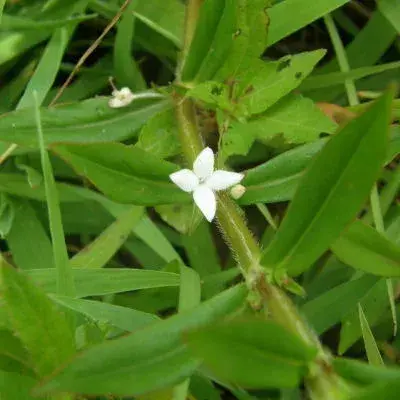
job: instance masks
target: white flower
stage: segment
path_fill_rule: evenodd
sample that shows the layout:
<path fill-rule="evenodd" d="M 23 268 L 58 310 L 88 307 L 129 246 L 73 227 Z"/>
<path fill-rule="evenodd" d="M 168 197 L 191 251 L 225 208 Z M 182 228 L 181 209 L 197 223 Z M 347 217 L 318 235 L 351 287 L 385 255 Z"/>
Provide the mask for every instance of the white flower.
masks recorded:
<path fill-rule="evenodd" d="M 214 171 L 214 153 L 208 146 L 200 153 L 194 162 L 192 171 L 188 169 L 183 169 L 170 175 L 170 179 L 182 190 L 186 192 L 193 193 L 193 199 L 207 220 L 211 222 L 215 216 L 216 210 L 216 200 L 215 191 L 224 190 L 239 183 L 243 178 L 244 174 L 220 170 Z"/>
<path fill-rule="evenodd" d="M 128 87 L 124 87 L 120 90 L 114 89 L 112 93 L 113 98 L 112 96 L 108 103 L 111 108 L 119 108 L 124 107 L 128 105 L 133 101 L 134 97 L 134 95 Z"/>

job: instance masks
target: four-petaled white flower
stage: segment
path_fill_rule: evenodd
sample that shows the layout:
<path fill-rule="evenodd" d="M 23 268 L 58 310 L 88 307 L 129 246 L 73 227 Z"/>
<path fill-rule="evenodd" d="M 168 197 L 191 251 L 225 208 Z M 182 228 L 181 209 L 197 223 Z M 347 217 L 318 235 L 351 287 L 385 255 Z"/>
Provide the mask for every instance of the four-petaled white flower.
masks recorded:
<path fill-rule="evenodd" d="M 133 101 L 134 97 L 134 95 L 128 87 L 124 87 L 119 90 L 115 88 L 112 92 L 112 96 L 113 96 L 109 101 L 108 103 L 111 108 L 119 108 L 124 107 L 128 105 Z"/>
<path fill-rule="evenodd" d="M 200 153 L 194 162 L 192 171 L 188 169 L 183 169 L 170 175 L 170 179 L 182 190 L 189 193 L 193 193 L 193 199 L 207 220 L 211 222 L 215 216 L 216 210 L 216 200 L 215 191 L 224 190 L 239 183 L 243 178 L 244 174 L 220 170 L 214 171 L 214 154 L 211 148 L 207 147 Z"/>

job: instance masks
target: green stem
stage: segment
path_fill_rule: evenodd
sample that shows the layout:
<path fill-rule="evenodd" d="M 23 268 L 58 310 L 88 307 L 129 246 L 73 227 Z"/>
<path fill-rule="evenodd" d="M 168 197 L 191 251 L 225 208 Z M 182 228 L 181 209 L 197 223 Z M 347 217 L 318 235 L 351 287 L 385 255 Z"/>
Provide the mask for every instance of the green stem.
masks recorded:
<path fill-rule="evenodd" d="M 324 21 L 331 39 L 331 41 L 335 51 L 340 69 L 343 72 L 349 72 L 350 68 L 345 49 L 342 42 L 333 19 L 330 14 L 329 14 L 324 17 Z M 349 79 L 345 81 L 345 86 L 350 106 L 354 106 L 359 104 L 359 102 L 356 88 L 353 80 Z"/>
<path fill-rule="evenodd" d="M 317 337 L 307 325 L 290 299 L 282 290 L 271 284 L 267 278 L 268 271 L 259 264 L 261 249 L 248 228 L 242 211 L 226 193 L 218 194 L 217 219 L 224 237 L 227 243 L 235 254 L 242 270 L 243 275 L 250 288 L 271 316 L 275 320 L 299 337 L 308 345 L 315 346 L 318 350 L 318 355 L 311 368 L 311 372 L 306 379 L 306 385 L 312 399 L 341 399 L 344 388 L 342 380 L 331 370 L 329 354 L 324 351 Z M 192 164 L 196 157 L 204 147 L 202 138 L 197 128 L 196 110 L 193 103 L 190 99 L 186 99 L 176 96 L 176 113 L 179 130 L 179 135 L 183 153 L 188 164 Z M 193 36 L 201 0 L 189 0 L 186 16 L 186 29 L 183 53 L 185 58 Z M 179 67 L 177 75 L 179 80 Z"/>
<path fill-rule="evenodd" d="M 253 270 L 256 271 L 259 269 L 260 251 L 259 247 L 252 234 L 248 229 L 242 213 L 240 209 L 232 199 L 227 194 L 223 193 L 218 195 L 217 219 L 226 240 L 235 254 L 239 264 L 245 277 Z"/>

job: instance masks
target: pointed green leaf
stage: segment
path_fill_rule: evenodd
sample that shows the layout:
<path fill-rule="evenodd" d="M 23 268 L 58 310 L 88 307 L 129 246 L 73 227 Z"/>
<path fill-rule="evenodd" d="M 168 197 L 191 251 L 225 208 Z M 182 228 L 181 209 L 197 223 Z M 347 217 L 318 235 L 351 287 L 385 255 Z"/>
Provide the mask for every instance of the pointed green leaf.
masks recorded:
<path fill-rule="evenodd" d="M 246 171 L 244 180 L 241 182 L 246 188 L 246 193 L 237 201 L 241 204 L 245 205 L 260 202 L 270 203 L 291 200 L 295 192 L 307 166 L 314 157 L 322 148 L 326 143 L 326 139 L 322 139 L 287 151 L 256 167 Z"/>
<path fill-rule="evenodd" d="M 112 199 L 124 203 L 132 203 L 138 205 L 146 205 L 167 204 L 190 201 L 190 196 L 170 181 L 169 175 L 179 168 L 173 164 L 161 160 L 138 148 L 117 143 L 110 144 L 96 144 L 81 146 L 57 146 L 53 148 L 55 152 L 75 169 L 77 173 L 87 178 L 104 193 Z"/>
<path fill-rule="evenodd" d="M 271 62 L 267 62 L 259 60 L 255 60 L 245 71 L 241 71 L 237 78 L 238 86 L 237 90 L 238 102 L 238 106 L 246 116 L 261 113 L 274 104 L 280 99 L 298 86 L 312 71 L 316 65 L 325 54 L 325 50 L 317 50 L 312 52 L 306 52 L 294 55 L 286 56 L 277 61 Z"/>
<path fill-rule="evenodd" d="M 308 347 L 296 337 L 286 331 L 281 327 L 271 322 L 259 320 L 232 321 L 222 324 L 213 325 L 186 335 L 186 339 L 189 347 L 197 357 L 203 360 L 204 364 L 218 377 L 233 384 L 249 388 L 288 387 L 292 387 L 297 385 L 304 371 L 302 367 L 316 355 L 316 350 Z"/>
<path fill-rule="evenodd" d="M 321 112 L 311 100 L 295 95 L 291 95 L 286 97 L 262 114 L 245 122 L 233 122 L 229 128 L 224 134 L 222 140 L 222 150 L 224 158 L 235 154 L 246 155 L 255 140 L 268 143 L 273 137 L 280 134 L 287 143 L 303 143 L 312 142 L 318 139 L 321 133 L 333 133 L 336 128 L 336 124 L 331 121 L 328 117 Z"/>
<path fill-rule="evenodd" d="M 358 384 L 368 385 L 381 382 L 400 381 L 400 368 L 392 367 L 386 367 L 371 365 L 357 360 L 341 357 L 333 359 L 333 365 L 337 373 L 343 377 Z"/>
<path fill-rule="evenodd" d="M 94 269 L 84 269 L 80 268 L 72 270 L 75 284 L 77 297 L 83 297 L 108 294 L 141 289 L 160 287 L 179 286 L 179 275 L 167 272 L 124 268 Z M 56 293 L 56 277 L 54 269 L 39 269 L 26 271 L 31 278 L 48 293 Z"/>
<path fill-rule="evenodd" d="M 45 144 L 60 143 L 93 143 L 119 141 L 133 136 L 149 118 L 169 106 L 168 102 L 151 100 L 137 100 L 127 107 L 119 109 L 109 108 L 107 97 L 85 100 L 78 103 L 69 104 L 57 107 L 46 108 L 40 109 L 44 136 Z M 36 134 L 36 123 L 31 109 L 23 109 L 6 114 L 0 118 L 0 137 L 2 142 L 15 143 L 22 146 L 37 148 L 38 144 Z"/>
<path fill-rule="evenodd" d="M 351 224 L 331 246 L 332 250 L 339 260 L 352 267 L 374 275 L 390 277 L 400 276 L 400 249 L 395 244 L 371 227 L 358 220 Z"/>
<path fill-rule="evenodd" d="M 180 147 L 178 139 L 178 131 L 175 114 L 173 109 L 168 109 L 157 114 L 146 123 L 140 132 L 136 146 L 159 158 L 165 159 L 176 155 L 180 153 Z"/>
<path fill-rule="evenodd" d="M 308 0 L 285 0 L 274 5 L 269 12 L 271 23 L 268 41 L 269 46 L 271 46 L 278 41 L 311 23 L 348 2 L 350 0 L 314 0 L 311 7 Z"/>
<path fill-rule="evenodd" d="M 67 390 L 74 393 L 101 394 L 113 393 L 114 395 L 129 396 L 136 395 L 159 389 L 177 383 L 190 375 L 198 365 L 198 361 L 190 356 L 185 345 L 181 344 L 181 336 L 183 332 L 200 327 L 221 319 L 235 311 L 242 305 L 246 295 L 246 288 L 241 285 L 228 290 L 193 309 L 178 314 L 165 320 L 154 323 L 128 336 L 92 347 L 83 353 L 44 383 L 41 392 Z"/>
<path fill-rule="evenodd" d="M 211 48 L 217 30 L 223 16 L 226 2 L 225 0 L 207 0 L 202 3 L 199 17 L 197 21 L 196 28 L 193 39 L 191 41 L 189 51 L 185 59 L 182 74 L 182 79 L 186 81 L 193 80 L 203 62 Z"/>
<path fill-rule="evenodd" d="M 392 91 L 383 96 L 364 114 L 348 123 L 341 131 L 330 140 L 316 158 L 304 176 L 282 224 L 270 245 L 263 254 L 262 263 L 269 267 L 287 271 L 293 275 L 299 274 L 308 268 L 322 255 L 361 208 L 385 160 L 387 150 L 389 117 L 392 98 Z"/>
<path fill-rule="evenodd" d="M 55 302 L 67 308 L 77 312 L 95 321 L 108 323 L 118 328 L 128 331 L 133 332 L 147 325 L 159 320 L 159 319 L 156 315 L 147 313 L 129 308 L 91 300 L 75 299 L 63 296 L 51 296 Z"/>
<path fill-rule="evenodd" d="M 43 376 L 49 374 L 72 356 L 75 351 L 74 333 L 65 317 L 48 297 L 25 276 L 11 267 L 4 264 L 1 268 L 2 284 L 5 306 L 8 312 L 12 326 L 18 336 L 31 356 L 33 365 L 38 375 Z"/>
<path fill-rule="evenodd" d="M 312 300 L 304 304 L 301 309 L 307 320 L 314 328 L 319 335 L 336 324 L 344 318 L 371 289 L 378 281 L 377 277 L 366 275 L 358 279 L 355 279 L 340 285 L 326 292 Z"/>
<path fill-rule="evenodd" d="M 122 213 L 119 218 L 96 238 L 96 239 L 83 249 L 70 260 L 71 267 L 76 268 L 101 268 L 107 264 L 108 262 L 120 248 L 126 240 L 131 232 L 135 224 L 138 223 L 144 212 L 143 208 L 141 207 L 132 206 Z"/>
<path fill-rule="evenodd" d="M 216 74 L 214 78 L 218 81 L 232 80 L 240 70 L 245 70 L 253 60 L 259 58 L 262 54 L 266 46 L 269 20 L 267 15 L 271 0 L 236 0 L 236 23 L 233 38 L 233 43 L 226 60 Z"/>
<path fill-rule="evenodd" d="M 377 326 L 379 323 L 387 314 L 390 308 L 389 299 L 387 291 L 386 279 L 379 279 L 376 283 L 360 300 L 359 302 L 362 306 L 369 324 L 371 328 Z M 350 348 L 357 340 L 361 338 L 362 334 L 360 323 L 359 313 L 354 306 L 353 310 L 342 320 L 338 353 L 342 354 Z"/>
<path fill-rule="evenodd" d="M 358 304 L 359 317 L 360 321 L 361 329 L 367 356 L 369 363 L 377 366 L 382 365 L 383 367 L 384 363 L 383 360 L 372 332 L 361 305 Z"/>

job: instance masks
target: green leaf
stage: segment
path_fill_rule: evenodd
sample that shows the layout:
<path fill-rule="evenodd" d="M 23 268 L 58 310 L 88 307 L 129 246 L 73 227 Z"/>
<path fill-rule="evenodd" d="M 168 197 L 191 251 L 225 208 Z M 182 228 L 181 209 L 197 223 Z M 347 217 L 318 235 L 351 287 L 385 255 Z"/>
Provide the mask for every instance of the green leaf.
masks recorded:
<path fill-rule="evenodd" d="M 274 104 L 280 99 L 298 86 L 312 71 L 325 54 L 326 50 L 318 50 L 311 52 L 306 52 L 294 55 L 286 56 L 277 61 L 271 62 L 266 62 L 259 60 L 254 60 L 246 70 L 239 73 L 237 78 L 238 84 L 237 92 L 238 100 L 238 106 L 246 116 L 261 113 Z"/>
<path fill-rule="evenodd" d="M 24 347 L 22 343 L 11 331 L 4 329 L 0 330 L 0 357 L 7 357 L 24 365 L 25 367 L 30 368 L 29 361 L 29 355 Z"/>
<path fill-rule="evenodd" d="M 376 383 L 383 382 L 399 381 L 400 377 L 400 368 L 390 367 L 385 367 L 372 365 L 356 360 L 342 357 L 333 359 L 333 364 L 335 371 L 343 377 L 358 384 L 369 385 Z"/>
<path fill-rule="evenodd" d="M 3 192 L 36 200 L 44 201 L 46 197 L 44 185 L 32 188 L 24 175 L 13 173 L 0 173 L 0 190 Z M 60 197 L 60 201 L 73 202 L 78 202 L 82 199 L 76 194 L 75 187 L 62 183 L 58 183 L 56 184 Z"/>
<path fill-rule="evenodd" d="M 224 9 L 215 32 L 215 34 L 203 59 L 202 60 L 196 75 L 195 80 L 201 82 L 211 79 L 226 60 L 232 46 L 234 40 L 236 20 L 236 13 L 235 6 L 236 0 L 220 0 L 221 3 L 225 3 Z M 195 48 L 191 48 L 190 51 L 195 51 Z M 201 22 L 200 20 L 197 22 L 198 26 Z"/>
<path fill-rule="evenodd" d="M 348 72 L 335 72 L 324 74 L 318 74 L 310 77 L 305 80 L 300 86 L 300 90 L 305 91 L 315 89 L 320 89 L 336 85 L 345 83 L 346 80 L 355 80 L 359 79 L 375 74 L 381 73 L 389 70 L 396 69 L 400 69 L 400 61 L 395 62 L 387 63 L 379 65 L 367 67 L 357 68 L 353 69 Z"/>
<path fill-rule="evenodd" d="M 349 396 L 349 400 L 374 400 L 378 399 L 393 400 L 397 400 L 400 389 L 400 382 L 388 382 L 378 383 L 374 385 L 370 385 L 365 389 L 350 397 Z"/>
<path fill-rule="evenodd" d="M 270 245 L 263 254 L 262 263 L 266 266 L 282 271 L 286 270 L 293 275 L 299 274 L 308 268 L 322 255 L 361 208 L 384 162 L 387 150 L 389 117 L 392 95 L 389 91 L 371 107 L 366 113 L 348 123 L 339 133 L 332 138 L 314 160 L 304 177 L 289 208 L 285 218 Z M 374 148 L 373 154 L 369 151 Z"/>
<path fill-rule="evenodd" d="M 339 260 L 352 267 L 374 275 L 390 277 L 393 276 L 400 276 L 400 249 L 391 241 L 371 227 L 358 220 L 351 224 L 331 246 L 332 250 Z"/>
<path fill-rule="evenodd" d="M 244 180 L 241 183 L 247 188 L 245 193 L 238 201 L 241 205 L 252 204 L 260 202 L 269 203 L 291 200 L 298 186 L 300 180 L 304 173 L 305 169 L 316 154 L 320 151 L 327 141 L 325 138 L 314 142 L 291 149 L 256 167 L 246 171 Z"/>
<path fill-rule="evenodd" d="M 108 294 L 141 289 L 175 286 L 179 286 L 179 275 L 173 273 L 149 270 L 129 269 L 124 268 L 120 269 L 115 268 L 109 269 L 72 269 L 73 273 L 77 297 L 83 297 Z M 41 286 L 43 290 L 49 293 L 56 293 L 56 277 L 54 269 L 39 269 L 26 271 L 29 276 L 34 280 L 37 285 Z"/>
<path fill-rule="evenodd" d="M 136 62 L 132 57 L 132 47 L 136 19 L 134 13 L 136 11 L 139 1 L 131 1 L 125 10 L 117 26 L 117 31 L 113 49 L 114 65 L 115 75 L 118 83 L 122 86 L 127 86 L 136 91 L 145 90 L 147 87 L 146 83 Z"/>
<path fill-rule="evenodd" d="M 391 0 L 379 0 L 377 4 L 378 4 L 378 8 L 380 11 L 388 20 L 393 26 L 400 35 L 400 7 L 399 3 L 396 2 Z"/>
<path fill-rule="evenodd" d="M 135 135 L 138 130 L 148 119 L 168 106 L 168 101 L 142 100 L 137 100 L 127 107 L 119 109 L 113 109 L 108 106 L 108 98 L 100 97 L 76 103 L 55 107 L 40 109 L 45 142 L 46 144 L 61 143 L 84 143 L 107 142 L 124 140 Z M 1 141 L 9 143 L 15 143 L 22 146 L 37 148 L 36 123 L 31 109 L 22 109 L 7 114 L 0 118 L 0 133 Z"/>
<path fill-rule="evenodd" d="M 39 268 L 54 268 L 54 263 L 53 252 L 51 242 L 45 229 L 38 217 L 34 209 L 28 200 L 14 198 L 13 202 L 16 212 L 12 227 L 7 237 L 7 243 L 10 248 L 14 263 L 23 270 Z"/>
<path fill-rule="evenodd" d="M 214 241 L 213 235 L 209 225 L 207 222 L 203 221 L 197 227 L 190 235 L 184 236 L 182 238 L 183 245 L 191 266 L 196 270 L 200 277 L 212 276 L 217 273 L 221 272 L 221 266 L 220 268 L 219 258 Z"/>
<path fill-rule="evenodd" d="M 0 392 L 2 395 L 2 400 L 48 400 L 41 397 L 33 396 L 31 394 L 32 388 L 38 383 L 33 378 L 17 373 L 11 372 L 7 372 L 0 370 Z"/>
<path fill-rule="evenodd" d="M 124 203 L 130 203 L 138 205 L 149 205 L 177 203 L 190 201 L 190 196 L 181 190 L 169 180 L 169 175 L 179 168 L 173 164 L 161 160 L 138 148 L 117 143 L 109 144 L 96 144 L 81 146 L 57 146 L 53 148 L 54 152 L 73 167 L 77 173 L 86 177 L 104 193 L 112 199 Z"/>
<path fill-rule="evenodd" d="M 180 153 L 180 147 L 178 139 L 178 131 L 175 114 L 173 109 L 168 109 L 157 114 L 146 123 L 140 132 L 136 146 L 157 157 L 163 159 L 174 156 Z"/>
<path fill-rule="evenodd" d="M 105 303 L 98 301 L 78 299 L 75 299 L 63 296 L 51 296 L 55 302 L 69 309 L 77 312 L 97 322 L 103 323 L 105 322 L 123 330 L 130 332 L 134 332 L 139 329 L 154 322 L 160 320 L 156 315 L 147 313 L 129 308 Z"/>
<path fill-rule="evenodd" d="M 48 214 L 55 270 L 57 274 L 57 293 L 69 296 L 74 296 L 74 286 L 71 269 L 69 266 L 69 262 L 62 221 L 60 207 L 59 198 L 52 167 L 48 153 L 45 147 L 42 128 L 40 111 L 36 92 L 34 92 L 35 113 L 37 128 L 37 135 L 40 151 L 42 172 L 43 174 Z"/>
<path fill-rule="evenodd" d="M 0 193 L 0 238 L 7 236 L 12 228 L 13 222 L 15 218 L 15 207 L 11 199 L 4 193 Z"/>
<path fill-rule="evenodd" d="M 222 138 L 222 150 L 224 158 L 235 154 L 246 155 L 255 140 L 266 143 L 279 133 L 287 143 L 303 143 L 316 141 L 321 133 L 333 133 L 336 128 L 336 124 L 331 121 L 328 117 L 321 112 L 311 100 L 296 95 L 292 95 L 284 98 L 261 115 L 246 122 L 233 122 Z"/>
<path fill-rule="evenodd" d="M 76 268 L 101 268 L 106 265 L 123 244 L 126 240 L 135 224 L 138 223 L 143 214 L 144 210 L 142 207 L 131 206 L 126 212 L 122 213 L 118 219 L 103 232 L 96 239 L 83 249 L 70 260 L 71 267 Z"/>
<path fill-rule="evenodd" d="M 352 280 L 336 287 L 326 292 L 303 305 L 301 310 L 307 320 L 314 328 L 319 335 L 343 319 L 371 289 L 378 281 L 377 277 L 366 275 L 358 279 Z"/>
<path fill-rule="evenodd" d="M 268 45 L 270 46 L 287 36 L 336 9 L 348 2 L 349 0 L 314 0 L 311 7 L 308 0 L 285 0 L 274 5 L 269 11 L 269 15 L 271 20 L 271 24 L 268 37 Z"/>
<path fill-rule="evenodd" d="M 200 304 L 201 298 L 201 283 L 199 275 L 196 271 L 190 268 L 180 265 L 180 280 L 179 303 L 179 312 L 183 312 L 187 310 L 191 310 Z"/>
<path fill-rule="evenodd" d="M 21 99 L 19 100 L 17 108 L 21 109 L 34 106 L 33 95 L 36 91 L 37 101 L 39 105 L 41 105 L 53 84 L 59 69 L 63 57 L 69 41 L 77 25 L 76 24 L 65 27 L 62 27 L 56 30 L 55 30 L 44 51 L 34 73 L 30 79 L 28 84 Z M 83 11 L 87 4 L 87 1 L 81 1 L 76 3 L 69 13 L 68 17 L 70 17 L 74 14 Z"/>
<path fill-rule="evenodd" d="M 202 215 L 200 211 L 196 208 L 194 204 L 178 204 L 174 205 L 162 205 L 155 207 L 155 209 L 162 219 L 165 222 L 174 228 L 179 232 L 186 235 L 192 235 L 194 231 L 202 220 Z"/>
<path fill-rule="evenodd" d="M 107 343 L 94 346 L 83 353 L 44 383 L 41 392 L 65 390 L 76 393 L 97 394 L 113 393 L 114 395 L 129 396 L 136 395 L 160 389 L 176 383 L 189 376 L 198 365 L 198 361 L 192 358 L 184 345 L 179 341 L 183 332 L 200 327 L 221 319 L 235 311 L 242 305 L 246 295 L 246 288 L 241 285 L 228 290 L 208 301 L 191 310 L 180 313 L 163 321 L 154 323 L 128 336 Z"/>
<path fill-rule="evenodd" d="M 195 33 L 190 45 L 189 51 L 185 58 L 182 73 L 182 79 L 185 81 L 189 81 L 194 79 L 202 64 L 212 47 L 212 44 L 219 25 L 224 14 L 226 2 L 225 0 L 207 0 L 202 3 L 199 17 L 197 21 Z"/>
<path fill-rule="evenodd" d="M 386 279 L 379 279 L 376 283 L 363 297 L 359 302 L 365 311 L 365 315 L 371 328 L 379 324 L 382 319 L 390 308 L 389 299 L 387 290 Z M 360 323 L 359 313 L 355 307 L 343 320 L 342 320 L 338 353 L 342 354 L 354 344 L 362 335 Z"/>
<path fill-rule="evenodd" d="M 316 356 L 316 350 L 306 346 L 296 337 L 286 331 L 281 327 L 271 322 L 259 320 L 232 321 L 222 324 L 213 325 L 185 335 L 189 347 L 197 357 L 201 358 L 206 366 L 220 379 L 246 388 L 293 387 L 298 384 L 304 372 L 303 367 Z"/>
<path fill-rule="evenodd" d="M 380 365 L 384 366 L 384 363 L 380 353 L 374 337 L 368 322 L 363 311 L 362 307 L 359 303 L 358 306 L 359 316 L 362 334 L 364 341 L 367 357 L 370 364 L 378 366 Z"/>
<path fill-rule="evenodd" d="M 72 356 L 75 351 L 75 345 L 74 334 L 65 316 L 58 311 L 52 301 L 38 288 L 34 285 L 21 273 L 10 267 L 3 264 L 1 271 L 3 294 L 5 302 L 5 306 L 8 312 L 12 326 L 18 336 L 32 357 L 32 362 L 38 375 L 43 376 L 49 374 Z M 45 270 L 50 271 L 54 272 L 54 270 Z"/>
<path fill-rule="evenodd" d="M 64 234 L 63 228 L 58 194 L 52 167 L 49 156 L 45 147 L 41 122 L 39 106 L 36 92 L 33 92 L 35 108 L 35 115 L 37 127 L 37 135 L 40 151 L 41 164 L 44 181 L 45 191 L 52 244 L 52 252 L 57 279 L 57 292 L 61 294 L 70 295 L 74 295 L 74 287 L 71 270 L 69 266 L 68 254 Z"/>
<path fill-rule="evenodd" d="M 270 4 L 270 0 L 236 0 L 236 24 L 233 36 L 233 43 L 224 63 L 213 78 L 218 81 L 232 80 L 240 70 L 245 70 L 251 63 L 255 59 L 259 58 L 262 54 L 266 46 L 269 21 L 267 14 L 267 9 Z"/>

